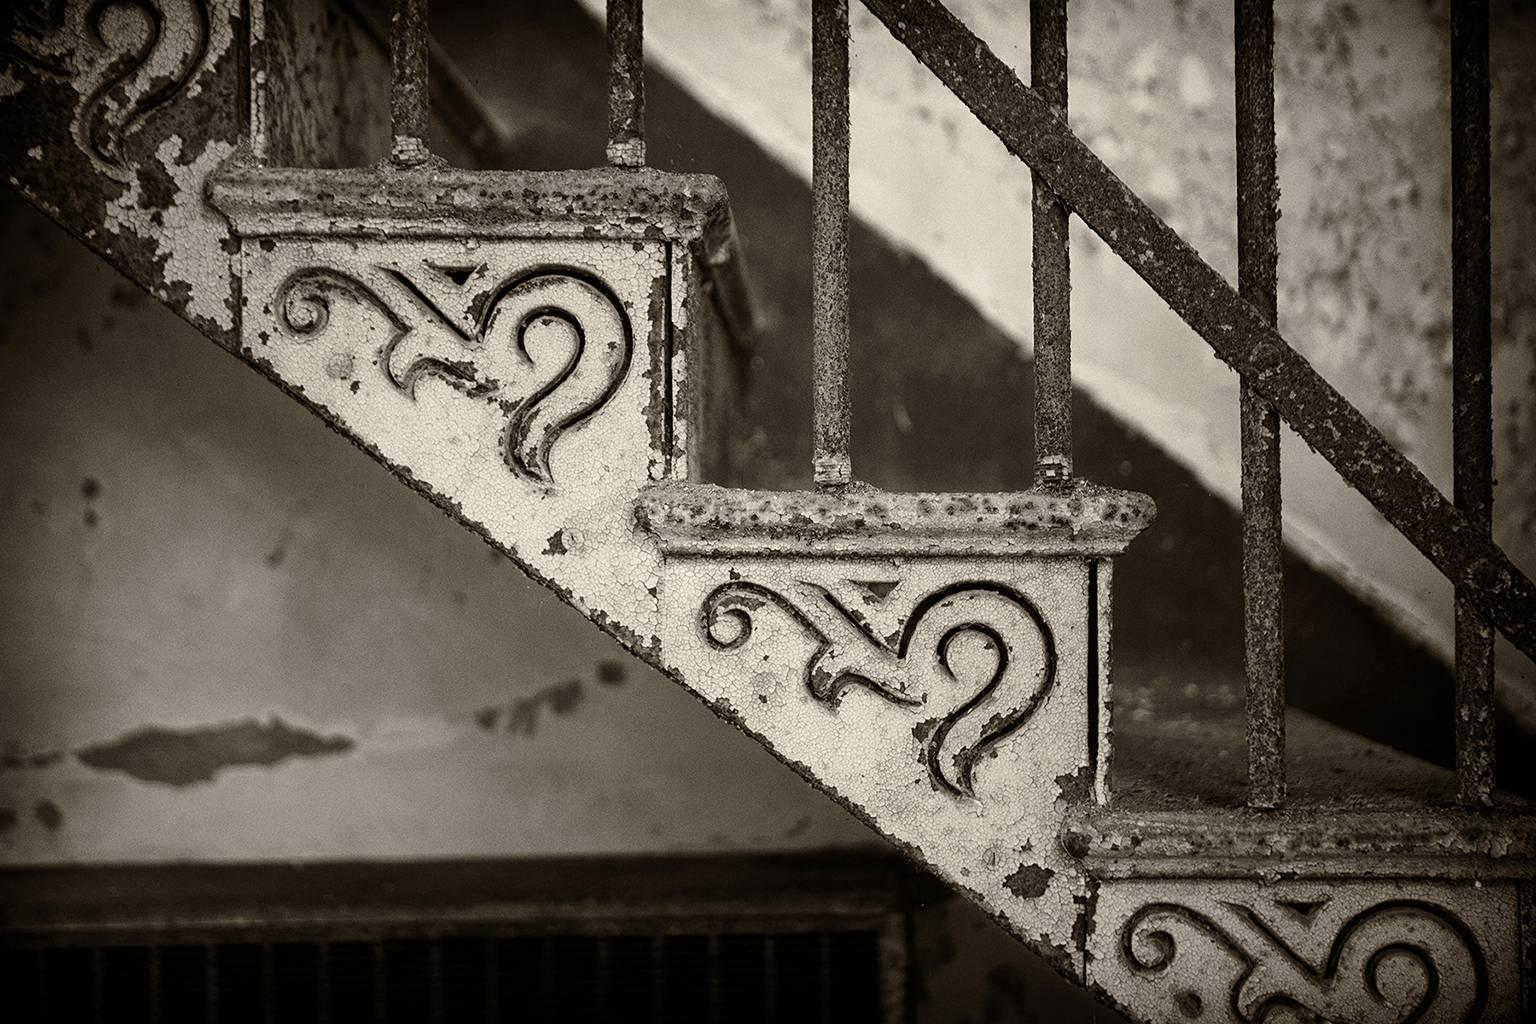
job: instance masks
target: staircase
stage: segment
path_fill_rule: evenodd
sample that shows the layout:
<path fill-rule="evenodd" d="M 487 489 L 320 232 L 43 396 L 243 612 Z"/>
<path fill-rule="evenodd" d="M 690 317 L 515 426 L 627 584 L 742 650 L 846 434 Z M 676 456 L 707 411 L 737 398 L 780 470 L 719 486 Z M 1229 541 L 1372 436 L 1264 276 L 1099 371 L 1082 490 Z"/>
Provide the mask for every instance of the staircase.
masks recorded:
<path fill-rule="evenodd" d="M 0 159 L 13 186 L 148 291 L 315 412 L 422 494 L 1004 923 L 1019 939 L 1134 1020 L 1519 1021 L 1536 1013 L 1536 820 L 1526 802 L 1492 790 L 1491 636 L 1496 627 L 1529 656 L 1536 647 L 1536 589 L 1488 539 L 1489 481 L 1474 420 L 1458 430 L 1458 502 L 1449 503 L 1274 331 L 1273 135 L 1266 5 L 1240 2 L 1240 126 L 1242 285 L 1234 291 L 1112 175 L 1066 126 L 1065 4 L 1034 0 L 1033 87 L 1025 86 L 935 0 L 868 0 L 866 6 L 1036 172 L 1037 486 L 1017 493 L 891 493 L 859 484 L 848 455 L 847 8 L 836 0 L 815 2 L 815 490 L 730 489 L 732 373 L 750 339 L 750 293 L 720 181 L 646 168 L 639 2 L 610 2 L 609 168 L 565 171 L 460 170 L 496 158 L 495 117 L 439 62 L 429 111 L 423 3 L 398 3 L 393 18 L 326 0 L 36 0 L 11 15 L 0 82 Z M 1069 212 L 1095 230 L 1244 377 L 1248 679 L 1244 708 L 1117 704 L 1111 671 L 1112 561 L 1155 522 L 1151 498 L 1092 484 L 1073 475 L 1065 233 Z M 1285 736 L 1279 623 L 1278 417 L 1283 417 L 1456 583 L 1465 625 L 1459 655 L 1457 801 L 1436 800 L 1443 774 L 1317 721 Z M 1458 380 L 1486 404 L 1486 334 L 1487 276 L 1458 285 Z M 1456 45 L 1474 74 L 1452 96 L 1459 127 L 1486 142 L 1486 23 L 1479 66 L 1477 5 L 1456 8 Z M 1486 187 L 1458 187 L 1458 244 L 1486 253 Z M 1207 753 L 1227 736 L 1252 754 L 1241 779 L 1213 769 Z M 1344 799 L 1307 780 L 1329 770 L 1351 772 L 1373 797 Z M 1287 791 L 1286 748 L 1299 773 Z"/>

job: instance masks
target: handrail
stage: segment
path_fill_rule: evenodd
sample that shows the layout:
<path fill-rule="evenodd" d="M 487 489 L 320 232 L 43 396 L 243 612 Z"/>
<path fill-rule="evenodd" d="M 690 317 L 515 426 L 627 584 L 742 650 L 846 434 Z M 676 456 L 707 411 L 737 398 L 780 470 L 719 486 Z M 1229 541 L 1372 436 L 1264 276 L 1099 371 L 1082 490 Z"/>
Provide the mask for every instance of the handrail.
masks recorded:
<path fill-rule="evenodd" d="M 862 0 L 867 8 L 1016 155 L 1045 180 L 1054 192 L 1240 375 L 1247 387 L 1270 403 L 1308 445 L 1318 452 L 1483 613 L 1518 649 L 1536 661 L 1536 588 L 1474 519 L 1447 500 L 1424 474 L 1308 363 L 1256 309 L 1169 227 L 1082 142 L 1036 91 L 1021 83 L 1012 70 L 938 0 Z"/>

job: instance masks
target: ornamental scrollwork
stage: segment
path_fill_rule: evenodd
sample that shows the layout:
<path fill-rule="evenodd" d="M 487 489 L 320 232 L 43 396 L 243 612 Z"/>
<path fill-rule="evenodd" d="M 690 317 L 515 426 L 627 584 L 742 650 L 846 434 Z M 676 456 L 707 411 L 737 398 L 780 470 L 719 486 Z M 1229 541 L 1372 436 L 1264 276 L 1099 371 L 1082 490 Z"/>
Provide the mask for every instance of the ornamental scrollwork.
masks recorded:
<path fill-rule="evenodd" d="M 1440 1024 L 1469 1024 L 1480 1019 L 1488 999 L 1488 966 L 1475 934 L 1457 915 L 1437 903 L 1418 899 L 1389 899 L 1355 913 L 1338 926 L 1321 959 L 1304 956 L 1276 925 L 1252 906 L 1224 900 L 1217 905 L 1232 916 L 1225 924 L 1210 914 L 1173 901 L 1145 904 L 1126 920 L 1120 934 L 1122 960 L 1129 971 L 1173 984 L 1180 965 L 1193 986 L 1175 993 L 1179 1006 L 1205 1010 L 1197 991 L 1217 975 L 1211 958 L 1226 960 L 1236 970 L 1226 996 L 1231 1021 L 1259 1024 L 1281 1009 L 1303 1018 L 1335 1021 L 1386 1020 Z M 1299 908 L 1276 903 L 1303 930 L 1314 930 L 1322 900 Z"/>
<path fill-rule="evenodd" d="M 507 426 L 502 439 L 506 462 L 515 475 L 544 486 L 554 483 L 549 454 L 565 432 L 584 424 L 610 401 L 628 375 L 634 344 L 631 323 L 621 300 L 605 282 L 586 271 L 574 267 L 545 265 L 525 270 L 477 288 L 488 281 L 485 266 L 447 267 L 428 265 L 417 275 L 393 266 L 376 267 L 370 277 L 393 284 L 407 296 L 406 304 L 391 303 L 378 288 L 353 275 L 330 267 L 309 267 L 292 272 L 278 287 L 271 308 L 287 335 L 304 342 L 331 327 L 334 301 L 339 298 L 375 308 L 391 329 L 378 361 L 390 385 L 413 400 L 422 381 L 433 376 L 467 395 L 494 403 L 507 415 Z M 573 340 L 562 354 L 530 349 L 529 332 L 537 325 L 563 325 Z M 593 326 L 603 327 L 601 343 L 594 342 Z M 450 287 L 434 287 L 433 280 L 446 281 Z"/>
<path fill-rule="evenodd" d="M 146 121 L 185 92 L 207 60 L 210 43 L 210 10 L 208 0 L 32 0 L 13 12 L 8 32 L 0 41 L 0 49 L 7 58 L 43 76 L 72 81 L 80 95 L 71 124 L 74 140 L 102 173 L 122 182 L 131 178 L 131 165 L 125 153 L 125 143 Z"/>
<path fill-rule="evenodd" d="M 922 757 L 935 787 L 954 796 L 973 797 L 975 766 L 990 750 L 1026 723 L 1048 697 L 1056 678 L 1056 646 L 1048 624 L 1033 603 L 1010 587 L 994 582 L 961 582 L 930 593 L 917 602 L 893 637 L 880 637 L 867 621 L 820 584 L 799 582 L 791 595 L 749 580 L 732 580 L 718 586 L 704 598 L 699 623 L 706 643 L 718 651 L 737 651 L 752 639 L 756 616 L 767 606 L 777 609 L 817 644 L 804 669 L 804 683 L 814 699 L 835 707 L 847 690 L 859 686 L 894 704 L 936 712 L 913 731 L 921 737 Z M 968 642 L 974 650 L 963 668 L 956 652 Z M 973 656 L 977 647 L 984 653 L 980 665 Z"/>

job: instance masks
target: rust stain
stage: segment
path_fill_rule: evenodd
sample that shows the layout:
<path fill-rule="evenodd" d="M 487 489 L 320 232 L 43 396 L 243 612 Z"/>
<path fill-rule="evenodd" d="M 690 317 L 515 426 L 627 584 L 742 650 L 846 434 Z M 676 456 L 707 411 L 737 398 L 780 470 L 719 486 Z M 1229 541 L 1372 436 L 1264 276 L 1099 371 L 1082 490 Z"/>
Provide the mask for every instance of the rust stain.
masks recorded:
<path fill-rule="evenodd" d="M 211 781 L 221 769 L 242 765 L 272 766 L 294 757 L 314 757 L 341 754 L 351 750 L 355 742 L 345 735 L 324 735 L 289 725 L 275 716 L 264 723 L 251 719 L 223 724 L 182 729 L 151 725 L 131 732 L 111 742 L 88 746 L 74 752 L 79 762 L 101 771 L 122 771 L 142 781 L 182 786 Z"/>

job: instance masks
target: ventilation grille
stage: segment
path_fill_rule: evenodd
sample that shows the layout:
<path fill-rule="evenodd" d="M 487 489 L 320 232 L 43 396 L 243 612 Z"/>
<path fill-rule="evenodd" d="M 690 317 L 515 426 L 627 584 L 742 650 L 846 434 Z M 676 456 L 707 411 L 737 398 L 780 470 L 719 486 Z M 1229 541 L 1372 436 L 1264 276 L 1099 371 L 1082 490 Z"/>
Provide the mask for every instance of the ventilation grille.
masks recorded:
<path fill-rule="evenodd" d="M 0 988 L 17 1020 L 236 1024 L 322 1022 L 546 1022 L 598 1021 L 711 1022 L 877 1022 L 883 1019 L 878 933 L 872 930 L 699 934 L 560 934 L 265 943 L 229 942 L 175 945 L 11 946 L 0 952 Z"/>

